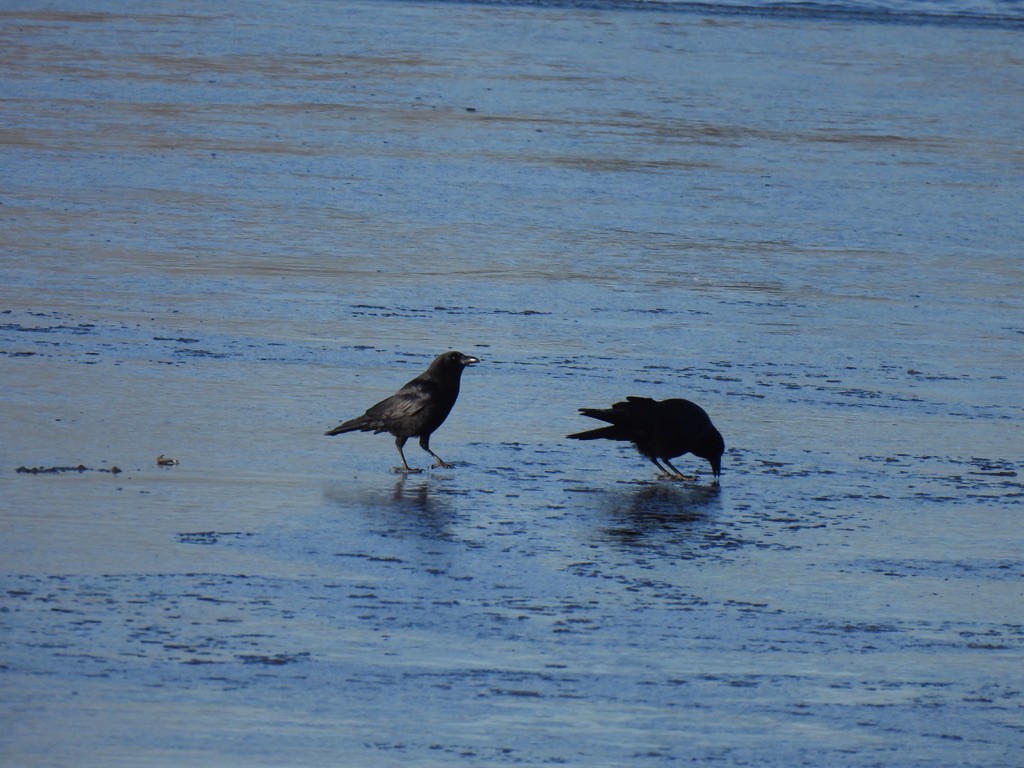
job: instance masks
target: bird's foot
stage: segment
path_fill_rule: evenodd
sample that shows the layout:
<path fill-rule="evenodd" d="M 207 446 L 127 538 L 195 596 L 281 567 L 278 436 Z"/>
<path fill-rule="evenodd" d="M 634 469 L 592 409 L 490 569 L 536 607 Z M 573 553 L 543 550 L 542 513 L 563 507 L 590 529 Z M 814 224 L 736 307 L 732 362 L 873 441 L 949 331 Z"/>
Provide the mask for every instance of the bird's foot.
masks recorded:
<path fill-rule="evenodd" d="M 666 473 L 657 475 L 658 479 L 659 479 L 683 482 L 696 482 L 699 478 L 695 475 L 687 475 Z"/>
<path fill-rule="evenodd" d="M 437 463 L 434 464 L 430 467 L 433 469 L 442 468 L 449 469 L 454 468 L 454 464 L 449 463 L 442 460 L 438 459 Z"/>
<path fill-rule="evenodd" d="M 423 472 L 423 470 L 418 468 L 413 468 L 405 466 L 406 467 L 394 467 L 392 470 L 393 473 L 400 474 L 414 474 Z"/>

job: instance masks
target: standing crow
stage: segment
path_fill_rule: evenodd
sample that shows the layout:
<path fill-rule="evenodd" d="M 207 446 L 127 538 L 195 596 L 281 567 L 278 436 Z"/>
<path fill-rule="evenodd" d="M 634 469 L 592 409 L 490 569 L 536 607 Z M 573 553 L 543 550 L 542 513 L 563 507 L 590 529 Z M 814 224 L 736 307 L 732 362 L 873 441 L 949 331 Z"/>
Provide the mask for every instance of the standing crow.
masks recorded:
<path fill-rule="evenodd" d="M 352 431 L 388 432 L 396 436 L 396 444 L 403 466 L 394 471 L 417 472 L 422 470 L 410 468 L 404 456 L 403 447 L 409 437 L 419 437 L 419 445 L 438 461 L 433 467 L 449 468 L 453 466 L 440 458 L 429 447 L 429 436 L 446 420 L 458 397 L 462 372 L 465 367 L 480 362 L 478 358 L 451 351 L 438 356 L 424 372 L 409 382 L 396 393 L 368 409 L 363 415 L 345 422 L 324 434 L 331 436 Z"/>
<path fill-rule="evenodd" d="M 683 399 L 670 399 L 659 402 L 649 398 L 629 396 L 625 401 L 616 403 L 609 409 L 582 408 L 579 413 L 611 424 L 605 427 L 573 434 L 567 437 L 581 440 L 606 439 L 632 442 L 641 454 L 653 463 L 670 478 L 697 479 L 684 475 L 671 464 L 670 459 L 690 452 L 709 461 L 716 480 L 720 474 L 724 440 L 704 410 L 693 402 Z M 658 460 L 662 460 L 672 473 L 663 468 Z"/>

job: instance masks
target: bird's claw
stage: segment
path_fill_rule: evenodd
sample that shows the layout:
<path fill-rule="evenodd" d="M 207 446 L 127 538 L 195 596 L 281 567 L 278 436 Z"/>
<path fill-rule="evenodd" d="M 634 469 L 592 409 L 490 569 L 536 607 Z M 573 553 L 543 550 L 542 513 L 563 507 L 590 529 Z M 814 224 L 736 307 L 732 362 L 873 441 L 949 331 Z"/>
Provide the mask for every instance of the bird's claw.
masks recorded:
<path fill-rule="evenodd" d="M 442 468 L 449 469 L 454 468 L 454 464 L 449 463 L 438 459 L 438 462 L 431 466 L 432 469 Z"/>
<path fill-rule="evenodd" d="M 674 481 L 696 482 L 699 478 L 695 475 L 687 475 L 669 473 L 657 474 L 658 479 Z"/>
<path fill-rule="evenodd" d="M 402 467 L 394 467 L 392 470 L 393 473 L 400 474 L 414 474 L 423 472 L 423 470 L 418 468 Z"/>

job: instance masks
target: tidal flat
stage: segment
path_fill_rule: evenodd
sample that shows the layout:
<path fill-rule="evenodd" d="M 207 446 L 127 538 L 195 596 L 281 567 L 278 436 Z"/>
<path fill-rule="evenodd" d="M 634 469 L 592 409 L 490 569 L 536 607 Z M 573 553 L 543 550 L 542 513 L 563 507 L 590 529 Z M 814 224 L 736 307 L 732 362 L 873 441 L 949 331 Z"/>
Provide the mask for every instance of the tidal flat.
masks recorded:
<path fill-rule="evenodd" d="M 843 20 L 407 2 L 137 3 L 91 0 L 68 13 L 30 2 L 0 11 L 0 96 L 3 100 L 0 286 L 0 762 L 13 766 L 406 766 L 499 765 L 1018 766 L 1024 746 L 1024 483 L 1021 479 L 1024 195 L 1024 72 L 1019 30 Z M 690 398 L 706 409 L 727 440 L 720 486 L 693 456 L 675 463 L 701 476 L 694 484 L 663 481 L 630 447 L 565 440 L 590 424 L 576 409 L 606 406 L 627 395 Z M 463 378 L 459 402 L 430 445 L 456 467 L 399 476 L 391 437 L 322 432 L 390 394 L 448 348 L 482 358 Z M 410 443 L 409 463 L 425 468 L 430 458 Z"/>

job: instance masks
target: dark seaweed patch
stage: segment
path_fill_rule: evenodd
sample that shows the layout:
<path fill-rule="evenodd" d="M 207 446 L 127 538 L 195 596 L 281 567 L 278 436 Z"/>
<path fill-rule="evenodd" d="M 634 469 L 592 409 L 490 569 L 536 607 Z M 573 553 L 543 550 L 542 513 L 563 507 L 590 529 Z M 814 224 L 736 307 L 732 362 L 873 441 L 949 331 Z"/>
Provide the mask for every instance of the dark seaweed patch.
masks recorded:
<path fill-rule="evenodd" d="M 221 359 L 229 356 L 225 353 L 218 353 L 207 350 L 200 349 L 180 348 L 175 350 L 175 354 L 186 357 L 198 358 Z"/>
<path fill-rule="evenodd" d="M 116 466 L 109 468 L 91 468 L 84 465 L 78 465 L 76 466 L 27 467 L 25 466 L 19 466 L 15 471 L 22 474 L 59 474 L 69 472 L 75 472 L 79 473 L 92 472 L 108 473 L 116 475 L 124 471 Z"/>
<path fill-rule="evenodd" d="M 208 545 L 217 544 L 223 538 L 240 538 L 252 536 L 254 534 L 241 532 L 231 532 L 203 531 L 201 532 L 186 532 L 177 534 L 180 543 L 186 543 Z"/>
<path fill-rule="evenodd" d="M 16 323 L 8 323 L 6 324 L 0 324 L 0 331 L 12 331 L 30 333 L 70 333 L 76 335 L 83 335 L 92 333 L 96 326 L 95 324 L 87 323 L 81 323 L 75 326 L 60 324 L 62 325 L 40 326 L 26 326 Z"/>
<path fill-rule="evenodd" d="M 294 653 L 273 654 L 269 655 L 263 654 L 237 654 L 236 658 L 244 664 L 257 664 L 271 666 L 280 666 L 306 660 L 311 656 L 308 652 L 300 652 Z"/>

